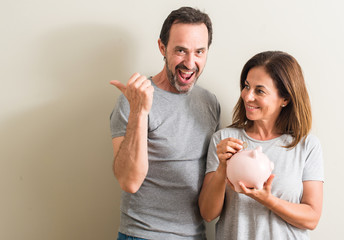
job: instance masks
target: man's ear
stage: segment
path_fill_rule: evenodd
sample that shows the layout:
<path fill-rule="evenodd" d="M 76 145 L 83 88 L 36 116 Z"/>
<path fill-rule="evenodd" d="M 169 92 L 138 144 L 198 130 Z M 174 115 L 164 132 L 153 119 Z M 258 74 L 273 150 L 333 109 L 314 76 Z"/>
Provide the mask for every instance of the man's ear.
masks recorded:
<path fill-rule="evenodd" d="M 158 42 L 159 49 L 161 53 L 164 57 L 166 57 L 165 54 L 166 50 L 166 46 L 162 43 L 161 39 L 159 37 Z"/>

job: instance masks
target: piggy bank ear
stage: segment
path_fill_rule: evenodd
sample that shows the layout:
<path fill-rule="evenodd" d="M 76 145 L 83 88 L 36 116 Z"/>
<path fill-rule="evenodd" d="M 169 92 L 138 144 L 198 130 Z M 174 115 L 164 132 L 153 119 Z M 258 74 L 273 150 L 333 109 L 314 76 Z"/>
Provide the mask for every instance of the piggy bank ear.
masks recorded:
<path fill-rule="evenodd" d="M 257 149 L 256 149 L 252 150 L 252 151 L 251 155 L 253 159 L 256 159 L 257 157 Z"/>
<path fill-rule="evenodd" d="M 252 152 L 252 156 L 255 160 L 257 157 L 259 152 L 260 154 L 262 151 L 262 147 L 261 146 L 257 146 Z"/>
<path fill-rule="evenodd" d="M 271 171 L 274 170 L 274 163 L 272 162 L 270 162 L 270 165 Z"/>
<path fill-rule="evenodd" d="M 257 146 L 255 150 L 259 151 L 257 152 L 262 152 L 262 147 L 261 146 Z"/>

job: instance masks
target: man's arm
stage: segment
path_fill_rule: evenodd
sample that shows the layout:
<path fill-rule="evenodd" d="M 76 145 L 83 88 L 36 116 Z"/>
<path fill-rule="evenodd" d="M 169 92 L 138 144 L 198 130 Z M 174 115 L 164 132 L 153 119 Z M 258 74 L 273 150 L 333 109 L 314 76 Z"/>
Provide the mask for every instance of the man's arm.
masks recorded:
<path fill-rule="evenodd" d="M 154 89 L 149 80 L 142 76 L 136 73 L 129 80 L 126 86 L 117 81 L 111 81 L 111 83 L 121 90 L 128 100 L 130 106 L 130 110 L 126 133 L 124 137 L 119 137 L 113 138 L 114 162 L 113 167 L 114 173 L 122 189 L 127 192 L 134 193 L 139 189 L 147 174 L 148 170 L 148 153 L 147 149 L 148 119 L 148 115 L 151 108 L 153 97 L 153 93 Z"/>

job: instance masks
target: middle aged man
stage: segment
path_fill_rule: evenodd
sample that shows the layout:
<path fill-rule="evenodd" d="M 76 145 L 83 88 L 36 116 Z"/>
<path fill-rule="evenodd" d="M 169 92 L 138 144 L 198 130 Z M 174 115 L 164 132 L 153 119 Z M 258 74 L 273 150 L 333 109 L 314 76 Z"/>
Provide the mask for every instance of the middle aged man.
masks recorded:
<path fill-rule="evenodd" d="M 208 50 L 212 40 L 212 25 L 208 15 L 198 10 L 188 7 L 183 7 L 170 13 L 163 25 L 158 42 L 159 49 L 165 60 L 165 64 L 161 72 L 154 76 L 149 78 L 136 73 L 131 77 L 126 85 L 116 81 L 110 82 L 123 92 L 119 98 L 111 116 L 111 126 L 114 155 L 114 173 L 122 189 L 121 220 L 118 239 L 149 239 L 168 240 L 205 239 L 205 227 L 198 208 L 198 197 L 205 172 L 206 154 L 211 136 L 217 130 L 219 125 L 220 107 L 216 97 L 211 93 L 195 84 L 203 70 L 206 63 Z"/>

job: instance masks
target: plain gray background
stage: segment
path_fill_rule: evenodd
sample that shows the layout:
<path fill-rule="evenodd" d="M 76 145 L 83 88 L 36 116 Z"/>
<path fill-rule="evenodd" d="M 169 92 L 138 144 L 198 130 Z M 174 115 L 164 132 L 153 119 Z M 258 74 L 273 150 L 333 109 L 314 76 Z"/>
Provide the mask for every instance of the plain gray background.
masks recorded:
<path fill-rule="evenodd" d="M 115 239 L 119 222 L 120 189 L 112 173 L 112 149 L 109 125 L 109 115 L 119 94 L 118 90 L 109 84 L 110 80 L 117 79 L 125 83 L 132 74 L 137 71 L 148 76 L 158 73 L 163 67 L 163 59 L 158 49 L 157 41 L 162 23 L 170 11 L 185 5 L 196 7 L 208 13 L 213 21 L 214 34 L 206 68 L 198 83 L 216 94 L 222 106 L 222 126 L 230 125 L 232 109 L 239 96 L 239 76 L 244 63 L 256 53 L 267 50 L 281 50 L 292 54 L 302 66 L 312 102 L 314 120 L 313 133 L 318 136 L 323 145 L 325 165 L 324 205 L 322 218 L 316 230 L 310 233 L 313 240 L 340 239 L 344 234 L 341 218 L 344 212 L 344 198 L 341 190 L 344 165 L 343 158 L 343 116 L 342 103 L 344 84 L 342 71 L 344 67 L 344 26 L 343 3 L 339 0 L 320 1 L 316 0 L 291 1 L 265 0 L 182 1 L 134 0 L 125 1 L 103 0 L 59 0 L 10 1 L 4 0 L 0 9 L 0 66 L 1 71 L 0 100 L 0 239 L 9 240 L 36 239 L 67 240 Z M 212 222 L 208 227 L 208 237 L 212 240 L 214 228 Z"/>

